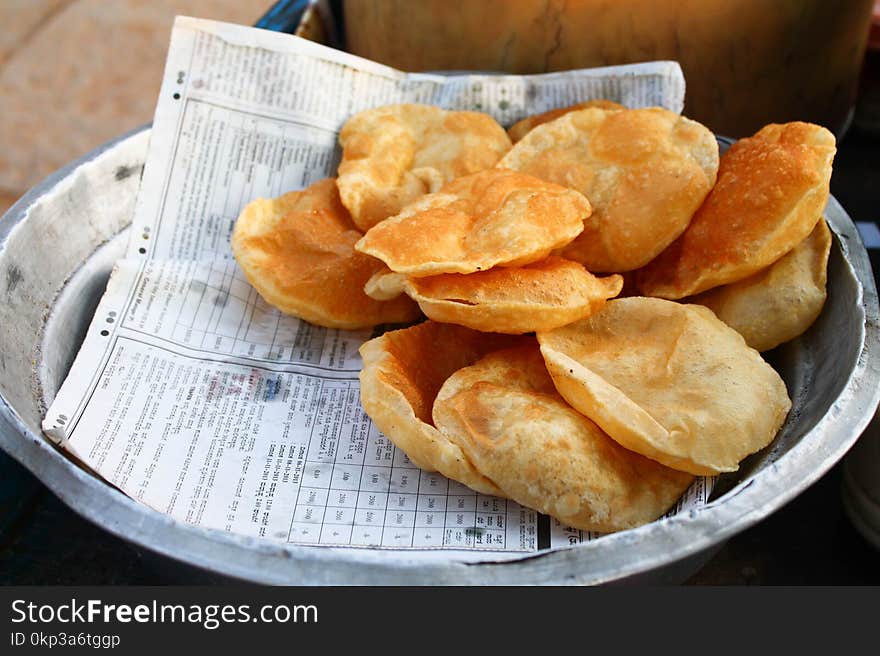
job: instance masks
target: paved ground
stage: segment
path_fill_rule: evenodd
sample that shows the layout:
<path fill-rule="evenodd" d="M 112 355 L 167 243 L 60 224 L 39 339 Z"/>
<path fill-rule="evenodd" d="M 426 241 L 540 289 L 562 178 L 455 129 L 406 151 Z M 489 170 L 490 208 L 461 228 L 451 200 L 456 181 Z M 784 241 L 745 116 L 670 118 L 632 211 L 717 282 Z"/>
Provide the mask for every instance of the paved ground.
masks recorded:
<path fill-rule="evenodd" d="M 1 0 L 0 5 L 0 73 L 0 145 L 0 215 L 29 188 L 56 169 L 107 140 L 151 120 L 159 87 L 173 16 L 180 14 L 252 24 L 273 4 L 273 0 Z"/>

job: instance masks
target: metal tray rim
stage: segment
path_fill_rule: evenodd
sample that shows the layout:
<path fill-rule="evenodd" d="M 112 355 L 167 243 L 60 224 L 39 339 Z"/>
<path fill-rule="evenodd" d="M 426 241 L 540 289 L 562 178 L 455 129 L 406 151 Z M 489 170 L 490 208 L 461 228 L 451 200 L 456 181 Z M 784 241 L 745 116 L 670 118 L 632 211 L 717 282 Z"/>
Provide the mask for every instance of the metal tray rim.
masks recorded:
<path fill-rule="evenodd" d="M 866 251 L 853 222 L 833 197 L 825 211 L 844 251 L 844 258 L 861 287 L 865 321 L 860 357 L 843 391 L 820 422 L 801 439 L 805 447 L 821 438 L 823 449 L 797 447 L 710 505 L 686 516 L 678 516 L 577 546 L 538 552 L 510 560 L 493 560 L 488 553 L 485 561 L 428 563 L 397 552 L 381 550 L 285 545 L 193 526 L 143 506 L 76 465 L 41 435 L 30 430 L 0 394 L 0 446 L 39 478 L 72 509 L 117 536 L 149 550 L 225 576 L 265 583 L 296 583 L 313 585 L 432 584 L 485 584 L 602 583 L 638 577 L 654 569 L 698 555 L 766 517 L 812 484 L 841 458 L 867 426 L 880 399 L 880 314 L 874 281 Z M 25 219 L 32 204 L 83 165 L 125 146 L 126 141 L 150 127 L 145 125 L 113 140 L 50 175 L 21 198 L 0 221 L 0 252 L 12 230 Z"/>

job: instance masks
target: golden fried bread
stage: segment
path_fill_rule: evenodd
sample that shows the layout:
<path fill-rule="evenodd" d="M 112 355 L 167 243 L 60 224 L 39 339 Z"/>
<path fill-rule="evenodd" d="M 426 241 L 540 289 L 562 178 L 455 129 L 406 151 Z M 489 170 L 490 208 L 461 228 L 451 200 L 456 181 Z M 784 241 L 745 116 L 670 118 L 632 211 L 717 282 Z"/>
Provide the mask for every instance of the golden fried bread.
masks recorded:
<path fill-rule="evenodd" d="M 741 281 L 712 289 L 691 298 L 690 302 L 707 306 L 723 321 L 742 335 L 748 345 L 759 351 L 766 351 L 795 338 L 807 330 L 820 314 L 826 298 L 827 264 L 832 240 L 830 231 L 824 219 L 820 219 L 806 240 L 767 268 Z"/>
<path fill-rule="evenodd" d="M 673 468 L 702 476 L 737 470 L 740 460 L 770 444 L 782 425 L 791 406 L 785 385 L 771 366 L 734 331 L 703 306 L 687 305 L 655 298 L 633 297 L 609 301 L 600 312 L 573 324 L 537 334 L 545 361 L 558 391 L 573 407 L 597 423 L 606 433 L 623 446 Z"/>
<path fill-rule="evenodd" d="M 619 110 L 626 109 L 623 105 L 604 99 L 596 99 L 561 108 L 555 109 L 535 115 L 524 118 L 513 125 L 507 130 L 513 144 L 522 139 L 526 134 L 539 125 L 552 121 L 570 112 L 590 108 L 596 108 L 610 110 Z"/>
<path fill-rule="evenodd" d="M 555 328 L 588 316 L 599 309 L 607 299 L 617 296 L 624 282 L 619 275 L 597 278 L 585 270 L 582 265 L 552 255 L 543 261 L 518 268 L 494 268 L 488 271 L 466 274 L 445 274 L 422 278 L 408 278 L 405 284 L 406 293 L 417 302 L 424 313 L 432 320 L 462 325 L 481 331 L 519 334 Z"/>
<path fill-rule="evenodd" d="M 568 113 L 529 132 L 499 161 L 498 166 L 514 169 L 579 191 L 588 198 L 593 209 L 582 233 L 560 252 L 561 256 L 583 263 L 591 272 L 625 272 L 644 266 L 681 234 L 715 182 L 718 165 L 718 145 L 711 132 L 698 123 L 661 108 L 614 110 L 590 108 Z"/>
<path fill-rule="evenodd" d="M 753 136 L 738 141 L 722 156 L 717 183 L 685 232 L 659 256 L 639 273 L 638 282 L 642 294 L 671 299 L 684 298 L 718 286 L 737 282 L 767 267 L 804 240 L 813 229 L 828 199 L 832 162 L 836 149 L 834 136 L 824 127 L 807 123 L 769 124 Z"/>
<path fill-rule="evenodd" d="M 403 212 L 376 225 L 357 242 L 356 250 L 382 260 L 393 271 L 419 277 L 448 273 L 470 273 L 498 266 L 519 266 L 545 259 L 551 251 L 568 243 L 583 230 L 583 219 L 590 214 L 590 203 L 578 192 L 518 172 L 497 168 L 459 178 L 447 184 L 440 192 L 425 196 L 406 207 Z"/>
<path fill-rule="evenodd" d="M 363 344 L 359 349 L 364 363 L 360 375 L 362 406 L 376 426 L 419 467 L 428 471 L 437 471 L 482 493 L 496 494 L 500 492 L 494 484 L 479 473 L 459 448 L 436 430 L 431 415 L 435 397 L 445 380 L 457 370 L 474 362 L 488 352 L 515 344 L 509 336 L 476 332 L 463 327 L 428 321 L 406 329 L 388 332 Z"/>
<path fill-rule="evenodd" d="M 440 432 L 458 446 L 479 471 L 498 486 L 506 497 L 559 519 L 564 524 L 587 530 L 609 532 L 635 527 L 658 518 L 671 507 L 694 479 L 691 475 L 670 469 L 619 446 L 599 429 L 597 425 L 567 405 L 554 388 L 533 338 L 528 345 L 489 354 L 474 364 L 453 373 L 443 385 L 434 403 L 433 418 Z"/>
<path fill-rule="evenodd" d="M 344 125 L 338 137 L 344 152 L 338 170 L 338 183 L 342 202 L 349 210 L 356 225 L 365 231 L 384 219 L 397 214 L 408 204 L 427 193 L 436 192 L 448 181 L 492 167 L 509 150 L 511 143 L 504 129 L 489 115 L 478 112 L 447 111 L 433 105 L 401 104 L 380 107 L 355 114 Z"/>
<path fill-rule="evenodd" d="M 325 179 L 302 191 L 291 192 L 275 199 L 258 199 L 248 204 L 237 219 L 231 241 L 232 253 L 249 281 L 269 304 L 284 312 L 321 326 L 346 329 L 364 328 L 383 323 L 399 323 L 411 321 L 420 316 L 417 306 L 409 298 L 401 297 L 384 303 L 368 298 L 363 291 L 365 282 L 383 266 L 380 261 L 355 251 L 354 245 L 362 235 L 352 223 L 347 211 L 340 203 L 334 179 Z"/>

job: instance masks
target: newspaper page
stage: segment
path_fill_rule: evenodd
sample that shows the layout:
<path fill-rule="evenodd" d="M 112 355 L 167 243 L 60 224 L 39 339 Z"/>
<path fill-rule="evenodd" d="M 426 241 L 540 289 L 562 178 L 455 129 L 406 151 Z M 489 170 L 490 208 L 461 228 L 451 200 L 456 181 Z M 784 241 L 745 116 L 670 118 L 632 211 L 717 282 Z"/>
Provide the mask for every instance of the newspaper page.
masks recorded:
<path fill-rule="evenodd" d="M 527 115 L 601 96 L 634 107 L 659 105 L 681 112 L 685 82 L 676 62 L 662 62 L 533 76 L 406 74 L 293 36 L 207 20 L 176 18 L 126 257 L 118 262 L 72 369 L 43 421 L 46 434 L 126 494 L 181 521 L 208 528 L 300 544 L 403 549 L 464 557 L 510 557 L 550 546 L 550 521 L 511 501 L 485 496 L 435 473 L 420 472 L 372 423 L 359 403 L 359 346 L 372 333 L 321 328 L 276 312 L 251 288 L 231 255 L 229 241 L 236 216 L 248 201 L 299 189 L 335 173 L 340 155 L 336 137 L 343 122 L 356 111 L 390 103 L 413 102 L 488 112 L 505 127 Z"/>

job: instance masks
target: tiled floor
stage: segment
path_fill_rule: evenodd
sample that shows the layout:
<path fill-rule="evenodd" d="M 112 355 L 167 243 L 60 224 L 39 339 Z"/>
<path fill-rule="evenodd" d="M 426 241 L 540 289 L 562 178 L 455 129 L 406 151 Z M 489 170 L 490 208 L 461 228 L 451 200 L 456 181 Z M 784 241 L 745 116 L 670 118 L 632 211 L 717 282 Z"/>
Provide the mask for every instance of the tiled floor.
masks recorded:
<path fill-rule="evenodd" d="M 272 4 L 274 0 L 0 0 L 0 173 L 0 215 L 20 196 L 52 171 L 115 136 L 151 120 L 160 81 L 173 16 L 182 14 L 252 25 Z"/>

